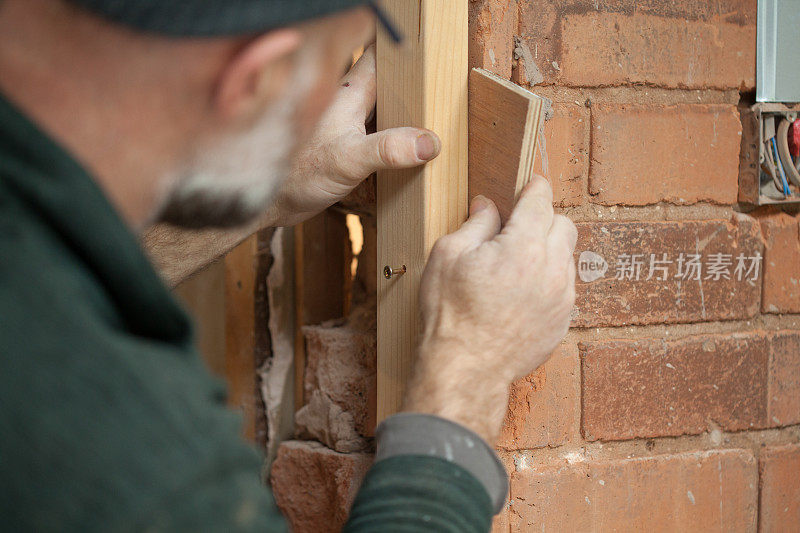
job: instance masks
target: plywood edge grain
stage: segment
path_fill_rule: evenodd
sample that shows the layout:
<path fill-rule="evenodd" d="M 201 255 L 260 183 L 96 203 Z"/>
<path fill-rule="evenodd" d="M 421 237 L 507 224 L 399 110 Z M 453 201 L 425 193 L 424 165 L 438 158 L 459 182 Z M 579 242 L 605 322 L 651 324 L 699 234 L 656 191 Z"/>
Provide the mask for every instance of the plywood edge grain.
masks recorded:
<path fill-rule="evenodd" d="M 543 100 L 531 92 L 486 70 L 473 68 L 470 74 L 469 99 L 469 194 L 470 198 L 480 194 L 493 200 L 497 204 L 503 223 L 507 220 L 522 190 L 530 180 L 533 169 L 543 106 Z"/>

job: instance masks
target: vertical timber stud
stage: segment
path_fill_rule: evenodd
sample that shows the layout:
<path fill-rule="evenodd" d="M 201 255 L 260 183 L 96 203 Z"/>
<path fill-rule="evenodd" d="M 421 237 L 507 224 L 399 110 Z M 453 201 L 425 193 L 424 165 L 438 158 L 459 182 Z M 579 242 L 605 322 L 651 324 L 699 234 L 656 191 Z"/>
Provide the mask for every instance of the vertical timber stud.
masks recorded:
<path fill-rule="evenodd" d="M 257 236 L 251 235 L 229 253 L 224 259 L 225 281 L 225 377 L 228 387 L 228 404 L 242 413 L 244 418 L 243 434 L 247 440 L 254 441 L 256 437 L 257 401 L 255 350 L 255 303 Z"/>
<path fill-rule="evenodd" d="M 377 125 L 379 129 L 403 126 L 425 127 L 435 131 L 442 139 L 442 152 L 437 159 L 419 169 L 380 172 L 377 180 L 378 284 L 377 418 L 379 422 L 400 409 L 404 388 L 412 370 L 419 330 L 418 290 L 423 269 L 432 246 L 439 237 L 456 230 L 467 216 L 468 130 L 468 0 L 385 0 L 381 5 L 404 34 L 404 43 L 397 45 L 380 29 L 377 42 Z M 406 266 L 405 274 L 386 279 L 383 272 L 384 265 L 399 270 Z"/>

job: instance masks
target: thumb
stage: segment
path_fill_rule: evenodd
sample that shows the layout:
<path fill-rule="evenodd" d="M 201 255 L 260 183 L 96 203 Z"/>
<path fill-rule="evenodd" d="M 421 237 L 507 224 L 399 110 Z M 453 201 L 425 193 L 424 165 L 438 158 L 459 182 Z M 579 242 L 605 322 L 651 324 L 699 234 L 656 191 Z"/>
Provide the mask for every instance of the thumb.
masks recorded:
<path fill-rule="evenodd" d="M 500 216 L 495 203 L 482 195 L 477 195 L 472 201 L 470 205 L 470 215 L 468 219 L 461 227 L 461 228 L 452 234 L 453 238 L 466 248 L 474 248 L 487 241 L 491 240 L 500 232 L 501 226 Z"/>
<path fill-rule="evenodd" d="M 430 130 L 408 127 L 400 127 L 384 130 L 364 137 L 356 152 L 361 165 L 362 175 L 369 175 L 377 170 L 411 168 L 422 164 L 435 158 L 441 150 L 441 142 L 436 134 Z"/>
<path fill-rule="evenodd" d="M 364 123 L 375 108 L 377 87 L 376 76 L 376 67 L 375 46 L 373 45 L 366 49 L 362 55 L 342 80 L 342 94 L 346 96 L 341 100 L 346 103 L 350 109 L 357 112 L 358 118 Z"/>

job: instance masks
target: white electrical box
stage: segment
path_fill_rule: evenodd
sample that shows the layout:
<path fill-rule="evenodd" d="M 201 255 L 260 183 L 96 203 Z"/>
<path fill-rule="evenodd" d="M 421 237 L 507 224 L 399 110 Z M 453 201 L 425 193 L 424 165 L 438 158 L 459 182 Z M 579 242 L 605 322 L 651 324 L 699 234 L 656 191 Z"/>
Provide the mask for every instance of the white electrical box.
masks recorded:
<path fill-rule="evenodd" d="M 800 0 L 758 0 L 757 33 L 757 93 L 756 98 L 758 102 L 800 102 Z"/>

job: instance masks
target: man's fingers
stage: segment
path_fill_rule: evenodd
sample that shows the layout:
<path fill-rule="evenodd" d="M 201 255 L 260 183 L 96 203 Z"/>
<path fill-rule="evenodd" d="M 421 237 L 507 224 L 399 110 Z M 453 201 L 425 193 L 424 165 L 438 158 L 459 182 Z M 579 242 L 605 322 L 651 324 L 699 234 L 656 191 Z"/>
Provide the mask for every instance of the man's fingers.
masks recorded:
<path fill-rule="evenodd" d="M 361 179 L 378 170 L 408 168 L 418 166 L 438 156 L 441 149 L 441 142 L 436 134 L 429 130 L 409 127 L 401 127 L 386 130 L 365 136 L 352 136 L 344 140 L 339 139 L 343 157 L 339 163 L 341 173 L 351 179 Z M 351 116 L 362 126 L 374 108 L 376 97 L 376 69 L 375 48 L 373 44 L 365 50 L 361 57 L 344 78 L 339 94 L 329 114 Z"/>
<path fill-rule="evenodd" d="M 472 201 L 470 205 L 470 215 L 467 221 L 462 225 L 460 229 L 452 234 L 453 237 L 461 242 L 464 246 L 473 248 L 493 238 L 499 233 L 501 226 L 501 221 L 496 205 L 491 200 L 481 195 L 477 195 Z"/>
<path fill-rule="evenodd" d="M 577 231 L 573 222 L 566 217 L 561 215 L 554 215 L 552 224 L 548 234 L 546 247 L 547 251 L 548 262 L 559 267 L 571 259 L 576 245 L 577 235 Z"/>
<path fill-rule="evenodd" d="M 479 195 L 474 198 L 470 205 L 470 215 L 468 219 L 458 230 L 439 239 L 436 243 L 430 257 L 430 262 L 435 265 L 443 261 L 451 260 L 463 253 L 474 249 L 497 235 L 501 227 L 501 222 L 498 210 L 493 202 L 485 197 Z"/>
<path fill-rule="evenodd" d="M 364 137 L 356 151 L 357 155 L 354 161 L 358 166 L 358 174 L 363 177 L 368 175 L 378 170 L 409 168 L 418 166 L 436 157 L 441 149 L 441 143 L 437 135 L 429 130 L 407 127 L 400 127 L 381 131 Z"/>
<path fill-rule="evenodd" d="M 373 45 L 366 49 L 359 59 L 341 81 L 342 88 L 340 93 L 341 103 L 354 113 L 361 122 L 365 122 L 375 107 L 377 90 L 376 79 L 376 61 L 375 46 Z"/>
<path fill-rule="evenodd" d="M 534 175 L 529 183 L 522 192 L 521 196 L 509 218 L 505 232 L 511 235 L 518 234 L 528 236 L 532 233 L 544 239 L 549 231 L 553 221 L 554 212 L 552 204 L 553 200 L 552 188 L 547 180 L 542 176 Z"/>

